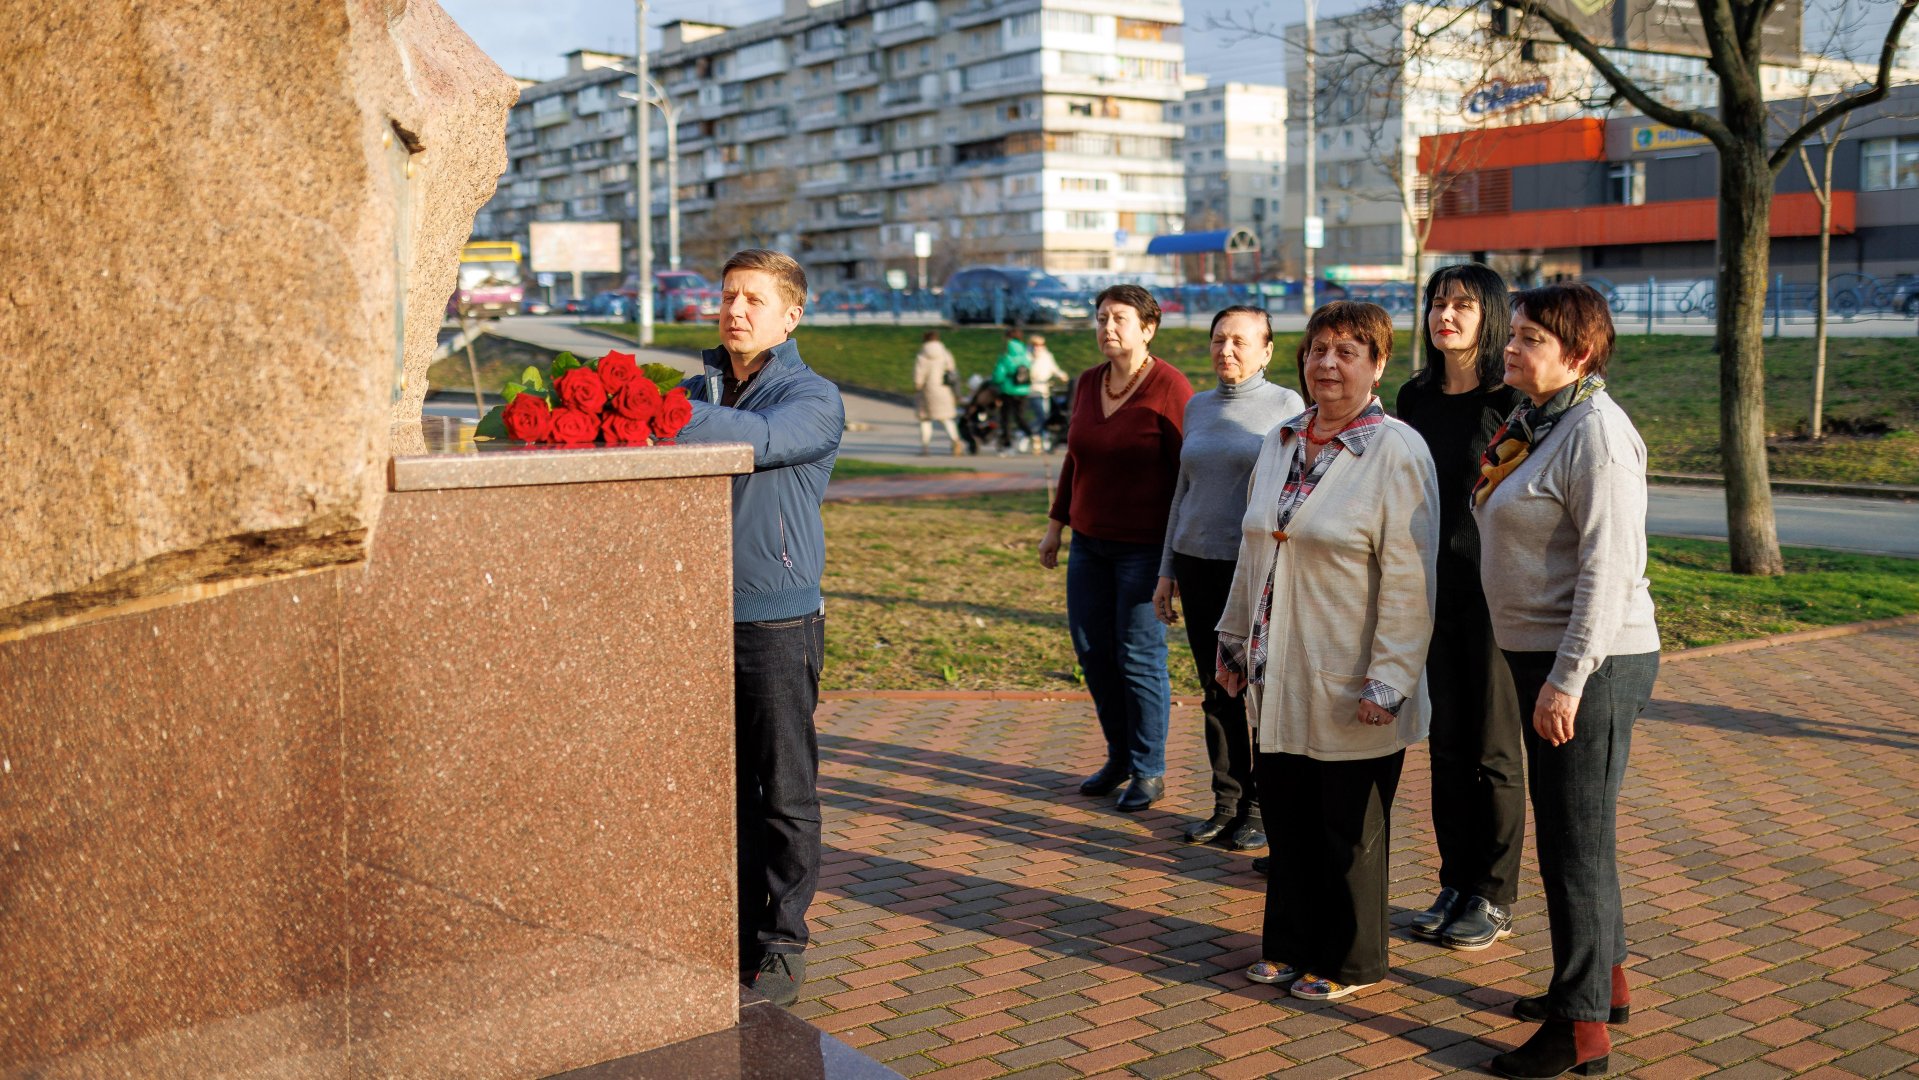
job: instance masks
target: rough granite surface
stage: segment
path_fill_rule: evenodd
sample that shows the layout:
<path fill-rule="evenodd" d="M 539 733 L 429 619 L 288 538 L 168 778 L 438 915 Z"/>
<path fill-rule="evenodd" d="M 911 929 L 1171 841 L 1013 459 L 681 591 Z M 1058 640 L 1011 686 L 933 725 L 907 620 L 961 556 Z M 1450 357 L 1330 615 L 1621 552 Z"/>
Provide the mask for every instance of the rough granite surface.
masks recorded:
<path fill-rule="evenodd" d="M 0 92 L 21 106 L 0 112 L 0 258 L 11 271 L 0 288 L 0 373 L 13 397 L 0 422 L 0 633 L 191 586 L 361 559 L 386 486 L 389 423 L 417 416 L 441 306 L 454 285 L 458 249 L 505 164 L 504 125 L 517 88 L 431 0 L 249 0 L 244 5 L 165 0 L 20 0 L 0 26 Z"/>

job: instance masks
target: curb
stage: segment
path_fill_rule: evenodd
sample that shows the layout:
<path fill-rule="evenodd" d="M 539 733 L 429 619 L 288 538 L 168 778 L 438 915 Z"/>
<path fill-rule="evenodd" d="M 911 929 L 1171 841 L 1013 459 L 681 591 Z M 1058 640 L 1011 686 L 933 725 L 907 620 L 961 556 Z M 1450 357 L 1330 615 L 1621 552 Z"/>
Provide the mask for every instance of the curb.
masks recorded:
<path fill-rule="evenodd" d="M 1898 500 L 1919 499 L 1919 485 L 1882 485 L 1813 480 L 1769 479 L 1769 486 L 1775 491 L 1837 495 Z M 1646 475 L 1649 482 L 1673 486 L 1702 486 L 1724 489 L 1724 477 L 1716 475 L 1705 474 L 1651 472 Z"/>
<path fill-rule="evenodd" d="M 1790 632 L 1764 637 L 1676 651 L 1661 655 L 1661 664 L 1704 659 L 1780 646 L 1838 638 L 1919 624 L 1919 614 Z M 927 701 L 1090 702 L 1090 694 L 1083 691 L 1042 691 L 837 690 L 820 692 L 820 700 L 858 700 Z M 1177 705 L 1201 705 L 1204 698 L 1197 696 L 1175 696 L 1170 700 Z"/>
<path fill-rule="evenodd" d="M 1662 663 L 1701 659 L 1787 645 L 1824 640 L 1919 624 L 1919 614 L 1914 614 L 1820 628 L 1782 633 L 1770 636 L 1681 650 L 1662 656 Z"/>

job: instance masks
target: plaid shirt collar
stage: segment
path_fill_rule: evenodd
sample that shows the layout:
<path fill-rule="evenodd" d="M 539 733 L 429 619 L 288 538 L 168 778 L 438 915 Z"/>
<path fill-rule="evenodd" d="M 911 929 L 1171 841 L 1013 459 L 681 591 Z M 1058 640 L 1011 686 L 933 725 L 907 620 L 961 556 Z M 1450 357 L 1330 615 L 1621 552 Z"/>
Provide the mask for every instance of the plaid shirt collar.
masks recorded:
<path fill-rule="evenodd" d="M 1375 395 L 1358 415 L 1334 439 L 1355 454 L 1363 456 L 1364 452 L 1379 430 L 1386 417 L 1380 399 Z M 1302 413 L 1282 423 L 1281 428 L 1293 431 L 1303 439 L 1306 432 L 1317 415 L 1317 406 L 1313 405 Z"/>

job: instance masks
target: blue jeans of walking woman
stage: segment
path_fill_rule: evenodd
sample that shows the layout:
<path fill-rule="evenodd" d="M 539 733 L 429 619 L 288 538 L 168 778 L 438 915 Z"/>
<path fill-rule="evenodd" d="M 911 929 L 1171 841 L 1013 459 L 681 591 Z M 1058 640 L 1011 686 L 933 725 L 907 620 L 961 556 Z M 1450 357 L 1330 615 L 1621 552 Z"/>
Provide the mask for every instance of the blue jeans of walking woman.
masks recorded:
<path fill-rule="evenodd" d="M 1071 539 L 1067 570 L 1068 629 L 1107 743 L 1107 761 L 1138 777 L 1158 777 L 1165 772 L 1165 744 L 1169 725 L 1170 689 L 1164 628 L 1153 611 L 1152 598 L 1157 582 L 1162 546 L 1102 540 L 1075 532 Z"/>
<path fill-rule="evenodd" d="M 1530 720 L 1537 697 L 1556 660 L 1554 652 L 1505 652 L 1523 717 L 1529 793 L 1533 804 L 1539 873 L 1547 901 L 1553 968 L 1547 1001 L 1548 1015 L 1561 1020 L 1606 1022 L 1611 1008 L 1611 969 L 1627 960 L 1627 945 L 1617 869 L 1616 808 L 1628 761 L 1633 723 L 1650 699 L 1660 662 L 1658 652 L 1608 657 L 1586 681 L 1575 715 L 1573 739 L 1555 748 L 1537 734 Z"/>

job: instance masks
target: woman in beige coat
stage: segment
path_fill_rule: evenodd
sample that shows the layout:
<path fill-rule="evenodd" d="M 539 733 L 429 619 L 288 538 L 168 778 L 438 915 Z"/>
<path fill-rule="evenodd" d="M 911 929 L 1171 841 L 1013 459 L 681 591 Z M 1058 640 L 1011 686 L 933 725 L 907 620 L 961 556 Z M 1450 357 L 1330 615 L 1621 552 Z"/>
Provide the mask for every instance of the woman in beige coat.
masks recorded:
<path fill-rule="evenodd" d="M 1245 689 L 1255 729 L 1255 776 L 1272 850 L 1261 959 L 1246 972 L 1252 981 L 1287 984 L 1292 995 L 1307 1000 L 1340 1000 L 1382 979 L 1387 971 L 1387 880 L 1390 812 L 1407 746 L 1426 736 L 1429 707 L 1423 669 L 1432 630 L 1439 513 L 1435 468 L 1422 436 L 1385 413 L 1374 393 L 1390 355 L 1393 331 L 1388 313 L 1373 304 L 1336 302 L 1316 310 L 1305 329 L 1303 371 L 1315 405 L 1267 434 L 1254 468 L 1233 582 L 1220 622 L 1217 681 L 1230 694 Z"/>
<path fill-rule="evenodd" d="M 951 444 L 951 453 L 957 457 L 963 451 L 955 422 L 956 404 L 953 386 L 957 381 L 955 360 L 949 350 L 940 342 L 938 330 L 927 330 L 915 359 L 914 378 L 921 456 L 929 454 L 932 426 L 935 421 L 942 424 Z"/>

